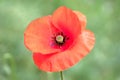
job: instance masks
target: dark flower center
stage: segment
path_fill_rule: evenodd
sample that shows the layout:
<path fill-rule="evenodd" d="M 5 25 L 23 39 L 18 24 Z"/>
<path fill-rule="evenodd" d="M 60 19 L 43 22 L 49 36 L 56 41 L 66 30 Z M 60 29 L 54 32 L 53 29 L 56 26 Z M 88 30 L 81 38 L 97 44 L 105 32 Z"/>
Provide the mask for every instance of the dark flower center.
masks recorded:
<path fill-rule="evenodd" d="M 64 42 L 64 36 L 62 35 L 57 35 L 56 38 L 56 43 L 61 44 L 65 43 Z"/>
<path fill-rule="evenodd" d="M 60 47 L 64 45 L 69 38 L 61 32 L 56 34 L 55 34 L 53 38 L 53 43 L 54 45 L 58 45 Z"/>

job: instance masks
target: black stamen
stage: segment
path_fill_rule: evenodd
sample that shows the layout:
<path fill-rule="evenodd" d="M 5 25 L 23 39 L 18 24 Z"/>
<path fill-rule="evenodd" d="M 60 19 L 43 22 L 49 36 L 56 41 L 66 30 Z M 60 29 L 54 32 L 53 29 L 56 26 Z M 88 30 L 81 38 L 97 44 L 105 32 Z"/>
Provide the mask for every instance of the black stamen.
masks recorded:
<path fill-rule="evenodd" d="M 64 34 L 63 32 L 59 32 L 59 33 L 53 35 L 52 40 L 54 43 L 52 44 L 58 45 L 60 47 L 66 43 L 66 41 L 70 38 L 65 35 Z M 56 38 L 58 35 L 64 36 L 63 37 L 63 41 L 61 42 L 57 41 Z"/>

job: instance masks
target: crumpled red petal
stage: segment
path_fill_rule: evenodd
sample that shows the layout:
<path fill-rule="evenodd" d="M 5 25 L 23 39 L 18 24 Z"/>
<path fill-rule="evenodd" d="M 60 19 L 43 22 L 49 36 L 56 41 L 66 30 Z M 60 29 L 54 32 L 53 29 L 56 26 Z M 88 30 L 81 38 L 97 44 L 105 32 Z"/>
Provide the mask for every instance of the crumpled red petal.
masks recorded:
<path fill-rule="evenodd" d="M 81 30 L 81 25 L 77 16 L 73 11 L 69 9 L 64 6 L 60 7 L 53 13 L 52 18 L 52 22 L 55 26 L 55 27 L 64 32 L 64 31 L 68 33 L 73 34 L 71 35 L 75 38 L 80 34 Z"/>
<path fill-rule="evenodd" d="M 53 33 L 50 31 L 54 31 L 50 29 L 53 29 L 53 26 L 52 26 L 50 21 L 51 17 L 52 16 L 47 16 L 45 17 L 39 18 L 31 22 L 25 31 L 24 36 L 24 43 L 28 49 L 32 51 L 33 52 L 39 52 L 43 54 L 48 54 L 52 53 L 59 52 L 59 50 L 51 47 L 52 42 L 51 44 L 51 38 Z"/>
<path fill-rule="evenodd" d="M 74 12 L 78 17 L 81 25 L 81 29 L 84 30 L 85 30 L 86 24 L 87 23 L 86 16 L 80 12 L 78 11 L 74 11 Z"/>
<path fill-rule="evenodd" d="M 95 42 L 95 38 L 93 33 L 91 31 L 87 30 L 83 31 L 82 35 L 81 36 L 80 34 L 76 42 L 73 46 L 72 48 L 66 50 L 66 51 L 59 53 L 52 54 L 48 54 L 44 55 L 40 53 L 34 53 L 33 56 L 34 63 L 38 66 L 38 68 L 44 71 L 54 72 L 58 71 L 62 71 L 69 68 L 75 64 L 83 58 L 90 52 L 93 47 Z"/>

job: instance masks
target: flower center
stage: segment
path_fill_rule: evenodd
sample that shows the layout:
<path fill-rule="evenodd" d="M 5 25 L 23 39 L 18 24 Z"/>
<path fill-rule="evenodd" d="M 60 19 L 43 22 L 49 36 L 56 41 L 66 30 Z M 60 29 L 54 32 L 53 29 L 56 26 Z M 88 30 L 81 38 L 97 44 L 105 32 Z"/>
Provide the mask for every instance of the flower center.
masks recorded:
<path fill-rule="evenodd" d="M 56 38 L 56 42 L 61 44 L 64 43 L 64 37 L 61 35 L 57 35 Z"/>

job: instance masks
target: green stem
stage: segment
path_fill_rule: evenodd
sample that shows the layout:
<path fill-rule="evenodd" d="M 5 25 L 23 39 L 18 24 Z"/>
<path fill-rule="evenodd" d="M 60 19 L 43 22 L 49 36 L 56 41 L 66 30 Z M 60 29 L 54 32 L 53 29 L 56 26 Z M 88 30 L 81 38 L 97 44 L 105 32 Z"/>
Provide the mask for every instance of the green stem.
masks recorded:
<path fill-rule="evenodd" d="M 61 70 L 60 73 L 61 80 L 63 80 L 63 72 Z"/>
<path fill-rule="evenodd" d="M 13 57 L 10 53 L 5 53 L 3 58 L 5 62 L 4 62 L 6 65 L 11 64 L 9 66 L 12 73 L 8 76 L 10 76 L 10 80 L 17 80 L 16 77 L 16 70 L 15 72 L 16 68 L 15 70 L 16 66 L 15 61 Z"/>

